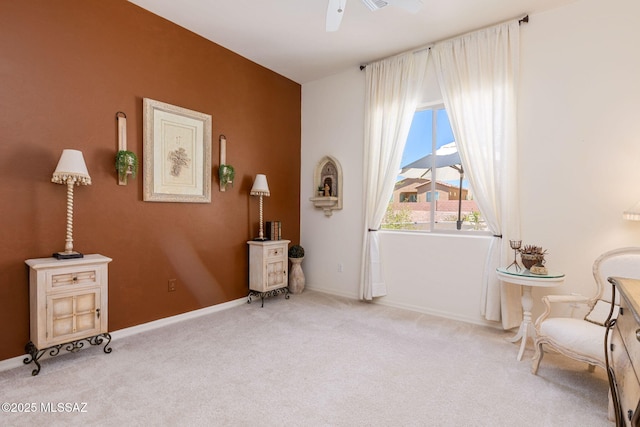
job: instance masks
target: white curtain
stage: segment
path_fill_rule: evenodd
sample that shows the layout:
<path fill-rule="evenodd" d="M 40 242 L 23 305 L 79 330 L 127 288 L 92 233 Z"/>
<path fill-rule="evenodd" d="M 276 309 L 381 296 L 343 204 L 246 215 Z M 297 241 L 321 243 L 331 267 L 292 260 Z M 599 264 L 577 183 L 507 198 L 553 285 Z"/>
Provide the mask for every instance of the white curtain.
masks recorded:
<path fill-rule="evenodd" d="M 518 326 L 522 318 L 519 287 L 501 284 L 496 275 L 495 267 L 507 265 L 510 254 L 509 240 L 519 238 L 519 207 L 517 187 L 516 95 L 519 60 L 519 25 L 517 20 L 436 44 L 432 51 L 445 104 L 463 164 L 477 203 L 489 228 L 495 235 L 488 255 L 483 280 L 482 314 L 489 320 L 500 321 L 505 329 Z"/>
<path fill-rule="evenodd" d="M 386 286 L 383 279 L 378 230 L 389 202 L 400 167 L 401 158 L 417 103 L 421 94 L 426 68 L 428 49 L 415 53 L 408 53 L 367 65 L 366 70 L 366 82 L 367 90 L 366 99 L 364 157 L 364 229 L 360 284 L 360 298 L 366 300 L 386 295 Z"/>

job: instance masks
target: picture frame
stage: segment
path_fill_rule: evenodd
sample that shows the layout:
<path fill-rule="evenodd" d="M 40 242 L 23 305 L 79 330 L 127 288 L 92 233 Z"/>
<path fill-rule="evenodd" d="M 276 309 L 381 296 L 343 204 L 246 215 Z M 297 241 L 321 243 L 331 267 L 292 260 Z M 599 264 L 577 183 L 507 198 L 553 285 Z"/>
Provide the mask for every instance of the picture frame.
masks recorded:
<path fill-rule="evenodd" d="M 147 98 L 143 98 L 143 139 L 144 147 L 143 176 L 143 200 L 153 202 L 211 203 L 211 145 L 212 119 L 210 115 Z"/>

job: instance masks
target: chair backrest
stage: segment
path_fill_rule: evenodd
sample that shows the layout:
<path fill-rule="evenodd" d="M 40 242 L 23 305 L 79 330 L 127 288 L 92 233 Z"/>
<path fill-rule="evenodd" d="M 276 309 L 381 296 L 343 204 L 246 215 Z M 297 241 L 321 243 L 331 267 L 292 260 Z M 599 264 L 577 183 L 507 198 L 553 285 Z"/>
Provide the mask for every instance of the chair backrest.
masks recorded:
<path fill-rule="evenodd" d="M 613 250 L 603 254 L 597 258 L 593 265 L 593 273 L 597 286 L 597 294 L 593 301 L 594 304 L 597 299 L 601 299 L 610 302 L 612 293 L 612 286 L 607 280 L 608 277 L 623 277 L 640 279 L 640 247 L 628 247 Z M 619 303 L 619 295 L 617 292 L 616 297 L 616 303 Z"/>

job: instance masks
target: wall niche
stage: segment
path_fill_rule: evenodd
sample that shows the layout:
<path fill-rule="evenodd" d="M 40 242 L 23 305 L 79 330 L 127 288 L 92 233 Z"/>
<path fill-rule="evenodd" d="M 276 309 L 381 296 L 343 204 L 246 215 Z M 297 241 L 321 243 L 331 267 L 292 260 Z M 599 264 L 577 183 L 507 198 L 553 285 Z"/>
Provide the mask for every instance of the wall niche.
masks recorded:
<path fill-rule="evenodd" d="M 336 159 L 330 156 L 324 156 L 317 165 L 314 174 L 314 191 L 316 196 L 309 198 L 317 209 L 322 209 L 327 217 L 331 216 L 334 210 L 338 210 L 342 209 L 342 198 L 343 178 L 341 165 Z"/>

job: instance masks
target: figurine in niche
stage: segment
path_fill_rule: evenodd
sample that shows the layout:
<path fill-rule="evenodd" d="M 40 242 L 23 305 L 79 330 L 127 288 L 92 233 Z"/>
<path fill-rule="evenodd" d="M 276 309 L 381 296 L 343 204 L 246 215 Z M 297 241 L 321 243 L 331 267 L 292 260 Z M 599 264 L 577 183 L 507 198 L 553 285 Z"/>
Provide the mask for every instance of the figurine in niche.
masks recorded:
<path fill-rule="evenodd" d="M 332 182 L 333 181 L 329 178 L 325 178 L 324 182 L 324 186 L 323 188 L 324 192 L 324 196 L 327 197 L 332 196 L 331 186 Z"/>
<path fill-rule="evenodd" d="M 337 182 L 337 172 L 335 167 L 332 162 L 328 161 L 322 168 L 320 175 L 320 181 L 322 185 L 323 190 L 325 189 L 325 185 L 329 185 L 329 193 L 324 192 L 323 194 L 325 197 L 330 196 L 337 196 L 337 189 L 333 186 L 334 182 Z"/>

